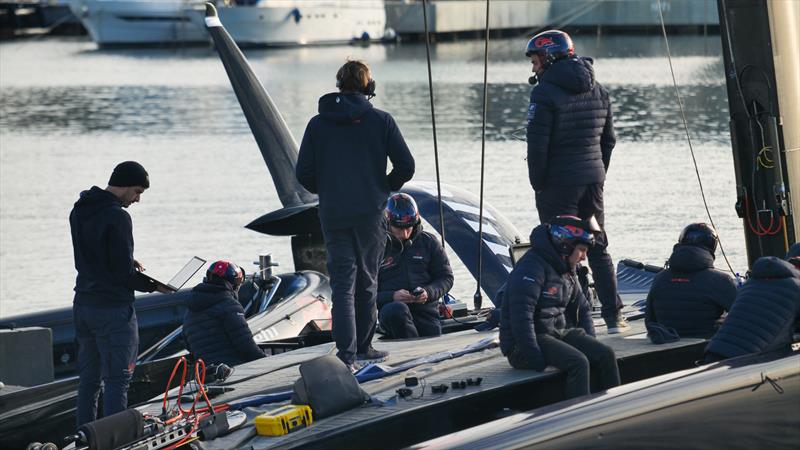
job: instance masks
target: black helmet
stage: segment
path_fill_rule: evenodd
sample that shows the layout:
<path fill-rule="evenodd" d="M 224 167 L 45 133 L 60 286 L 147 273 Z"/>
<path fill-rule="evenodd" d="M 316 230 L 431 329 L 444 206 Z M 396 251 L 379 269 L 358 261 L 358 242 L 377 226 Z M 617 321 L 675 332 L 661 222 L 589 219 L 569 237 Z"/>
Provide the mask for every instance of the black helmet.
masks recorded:
<path fill-rule="evenodd" d="M 572 254 L 577 244 L 584 244 L 590 247 L 594 245 L 595 240 L 589 222 L 583 220 L 575 216 L 565 215 L 560 215 L 551 220 L 548 226 L 550 238 L 556 249 L 562 256 L 568 256 Z"/>
<path fill-rule="evenodd" d="M 570 37 L 567 33 L 557 30 L 549 30 L 540 33 L 532 37 L 527 43 L 525 55 L 529 57 L 533 54 L 539 54 L 543 56 L 543 69 L 547 69 L 551 65 L 557 61 L 569 57 L 574 56 L 574 45 Z"/>
<path fill-rule="evenodd" d="M 418 209 L 415 201 L 410 195 L 403 193 L 396 193 L 389 197 L 385 211 L 386 218 L 390 225 L 399 228 L 408 228 L 419 224 L 420 220 Z"/>
<path fill-rule="evenodd" d="M 712 227 L 705 223 L 693 223 L 684 228 L 679 237 L 679 244 L 685 244 L 697 246 L 704 248 L 711 252 L 714 256 L 717 245 L 718 237 L 716 232 Z"/>

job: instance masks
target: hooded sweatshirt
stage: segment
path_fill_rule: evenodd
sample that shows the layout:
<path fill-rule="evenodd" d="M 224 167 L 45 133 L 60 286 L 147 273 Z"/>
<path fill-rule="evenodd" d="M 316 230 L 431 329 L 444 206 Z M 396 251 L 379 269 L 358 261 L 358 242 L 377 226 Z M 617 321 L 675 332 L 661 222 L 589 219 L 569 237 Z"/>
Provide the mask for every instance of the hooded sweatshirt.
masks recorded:
<path fill-rule="evenodd" d="M 119 200 L 114 194 L 94 185 L 90 190 L 82 192 L 70 215 L 70 220 L 75 266 L 78 272 L 76 279 L 74 303 L 85 306 L 106 307 L 131 305 L 134 301 L 134 290 L 153 292 L 156 286 L 137 272 L 134 267 L 133 259 L 134 243 L 132 233 L 132 221 Z"/>
<path fill-rule="evenodd" d="M 413 176 L 415 167 L 414 160 L 392 116 L 385 112 L 374 108 L 364 95 L 359 93 L 331 93 L 319 98 L 319 114 L 311 119 L 307 126 L 299 152 L 296 170 L 297 180 L 308 190 L 319 195 L 319 214 L 322 226 L 327 229 L 348 228 L 380 218 L 390 192 L 398 190 Z M 387 175 L 387 157 L 393 165 L 391 172 Z"/>
<path fill-rule="evenodd" d="M 784 349 L 788 349 L 792 341 L 795 322 L 800 312 L 800 272 L 789 263 L 776 257 L 761 257 L 754 263 L 750 279 L 741 287 L 729 313 L 717 334 L 711 339 L 705 351 L 727 358 L 753 353 Z"/>
<path fill-rule="evenodd" d="M 714 269 L 714 258 L 711 252 L 700 246 L 676 244 L 669 260 L 669 267 L 656 275 L 647 297 L 647 306 L 645 316 L 646 323 L 656 322 L 662 325 L 674 328 L 681 337 L 711 337 L 716 329 L 716 322 L 724 312 L 730 310 L 737 293 L 736 284 L 732 277 L 725 273 Z"/>
<path fill-rule="evenodd" d="M 527 136 L 528 150 L 527 158 L 530 182 L 534 190 L 538 191 L 546 187 L 587 185 L 604 182 L 616 140 L 613 127 L 611 103 L 608 93 L 595 79 L 591 58 L 573 57 L 557 61 L 542 74 L 537 85 L 532 89 L 528 114 Z"/>

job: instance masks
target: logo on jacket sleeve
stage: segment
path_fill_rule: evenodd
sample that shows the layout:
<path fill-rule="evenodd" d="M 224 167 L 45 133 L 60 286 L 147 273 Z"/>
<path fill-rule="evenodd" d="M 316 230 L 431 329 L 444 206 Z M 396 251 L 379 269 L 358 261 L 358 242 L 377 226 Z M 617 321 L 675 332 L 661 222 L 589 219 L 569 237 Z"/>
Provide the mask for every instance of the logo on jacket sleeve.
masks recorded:
<path fill-rule="evenodd" d="M 543 289 L 542 291 L 542 295 L 546 297 L 557 297 L 559 292 L 559 288 L 558 285 L 551 285 L 553 286 L 548 286 Z"/>
<path fill-rule="evenodd" d="M 529 108 L 527 115 L 527 121 L 529 124 L 533 122 L 535 115 L 536 108 L 536 104 L 534 103 L 530 103 Z"/>
<path fill-rule="evenodd" d="M 385 258 L 384 259 L 379 267 L 382 269 L 391 267 L 394 263 L 394 259 L 393 256 L 389 256 Z"/>

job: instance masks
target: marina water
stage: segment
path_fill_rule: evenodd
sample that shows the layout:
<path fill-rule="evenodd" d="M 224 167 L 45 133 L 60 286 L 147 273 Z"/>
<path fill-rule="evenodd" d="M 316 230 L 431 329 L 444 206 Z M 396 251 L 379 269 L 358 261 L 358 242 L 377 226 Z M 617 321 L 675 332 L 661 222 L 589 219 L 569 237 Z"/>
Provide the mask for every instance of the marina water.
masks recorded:
<path fill-rule="evenodd" d="M 94 184 L 104 187 L 116 162 L 139 160 L 150 171 L 151 187 L 129 211 L 134 221 L 135 255 L 152 276 L 168 280 L 193 254 L 209 260 L 229 259 L 252 271 L 258 254 L 271 253 L 280 266 L 275 271 L 293 271 L 289 238 L 263 235 L 243 228 L 252 220 L 281 206 L 266 168 L 215 51 L 211 47 L 101 50 L 84 38 L 43 39 L 0 43 L 0 317 L 71 305 L 75 278 L 68 215 L 80 191 Z M 578 54 L 595 57 L 596 77 L 608 88 L 614 101 L 617 140 L 605 188 L 606 224 L 613 259 L 629 258 L 656 265 L 664 264 L 684 224 L 707 220 L 676 98 L 663 39 L 659 36 L 602 36 L 574 35 Z M 335 89 L 334 73 L 347 57 L 370 63 L 378 90 L 372 104 L 393 114 L 418 163 L 415 180 L 436 180 L 424 43 L 403 43 L 390 45 L 342 46 L 245 51 L 248 58 L 299 142 L 320 96 Z M 742 227 L 733 207 L 736 200 L 720 37 L 677 36 L 670 39 L 673 62 L 708 203 L 734 271 L 745 272 L 746 264 Z M 524 127 L 529 95 L 530 65 L 523 54 L 525 37 L 490 41 L 488 122 L 486 130 L 485 199 L 515 224 L 524 242 L 537 220 L 525 159 Z M 480 192 L 483 40 L 434 43 L 431 49 L 441 182 Z M 457 263 L 454 294 L 469 304 L 476 284 L 464 267 Z M 727 268 L 718 250 L 716 267 Z M 188 285 L 199 282 L 202 270 Z"/>

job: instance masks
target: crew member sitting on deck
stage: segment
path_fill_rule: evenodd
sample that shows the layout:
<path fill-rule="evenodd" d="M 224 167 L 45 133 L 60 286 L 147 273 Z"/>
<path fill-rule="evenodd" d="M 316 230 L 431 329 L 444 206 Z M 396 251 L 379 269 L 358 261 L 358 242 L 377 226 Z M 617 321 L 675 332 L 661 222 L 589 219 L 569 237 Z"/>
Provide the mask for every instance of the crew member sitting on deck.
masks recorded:
<path fill-rule="evenodd" d="M 730 311 L 722 325 L 705 349 L 705 362 L 709 363 L 729 358 L 755 353 L 789 349 L 792 342 L 796 321 L 800 313 L 800 270 L 791 263 L 775 257 L 768 256 L 757 259 L 753 266 L 750 279 L 741 287 Z M 786 258 L 792 261 L 793 250 L 795 256 L 800 256 L 800 249 L 794 245 Z"/>
<path fill-rule="evenodd" d="M 589 304 L 585 297 L 575 274 L 577 264 L 585 259 L 589 249 L 595 242 L 589 223 L 574 216 L 557 216 L 549 223 L 534 227 L 530 238 L 533 246 L 518 262 L 508 277 L 507 288 L 501 307 L 500 332 L 500 348 L 514 368 L 543 371 L 548 364 L 567 372 L 566 399 L 590 394 L 590 368 L 597 373 L 601 391 L 619 385 L 620 377 L 613 349 L 596 340 Z"/>
<path fill-rule="evenodd" d="M 184 317 L 183 332 L 187 347 L 194 357 L 203 359 L 207 365 L 216 364 L 237 365 L 266 356 L 256 344 L 246 321 L 243 308 L 238 299 L 238 290 L 244 279 L 244 270 L 227 261 L 216 261 L 209 266 L 204 281 L 194 287 L 186 302 L 187 311 Z"/>
<path fill-rule="evenodd" d="M 385 209 L 389 232 L 386 246 L 378 277 L 378 294 L 379 322 L 389 338 L 412 338 L 422 336 L 437 336 L 441 334 L 441 326 L 439 321 L 438 300 L 452 288 L 454 278 L 448 259 L 439 240 L 431 234 L 423 231 L 417 206 L 412 197 L 403 193 L 391 195 Z"/>
<path fill-rule="evenodd" d="M 645 323 L 649 326 L 654 323 L 674 329 L 679 336 L 709 338 L 715 333 L 718 321 L 725 311 L 729 311 L 736 296 L 736 283 L 731 276 L 714 268 L 715 251 L 717 246 L 717 232 L 706 223 L 693 223 L 684 228 L 669 260 L 668 268 L 657 274 L 649 291 L 645 316 Z"/>

